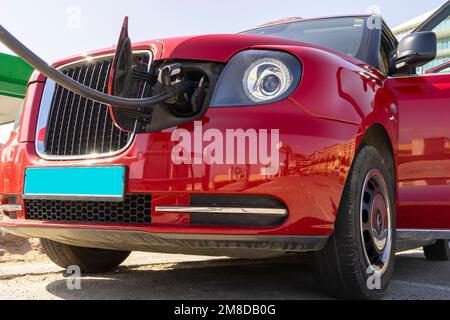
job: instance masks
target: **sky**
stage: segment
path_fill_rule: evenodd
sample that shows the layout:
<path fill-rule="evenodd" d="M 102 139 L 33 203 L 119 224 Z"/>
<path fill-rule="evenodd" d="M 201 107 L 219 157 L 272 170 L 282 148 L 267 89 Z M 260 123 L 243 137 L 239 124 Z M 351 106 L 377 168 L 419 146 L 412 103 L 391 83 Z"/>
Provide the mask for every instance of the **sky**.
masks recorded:
<path fill-rule="evenodd" d="M 189 35 L 224 33 L 236 33 L 273 20 L 289 17 L 310 17 L 345 14 L 359 14 L 373 11 L 380 12 L 392 28 L 408 20 L 444 4 L 446 0 L 322 0 L 232 0 L 224 1 L 202 0 L 128 0 L 124 1 L 114 0 L 42 0 L 38 1 L 26 0 L 0 0 L 0 23 L 40 56 L 49 62 L 68 56 L 106 47 L 116 44 L 123 17 L 127 15 L 130 17 L 130 37 L 134 41 Z M 6 48 L 0 45 L 0 52 L 9 52 Z"/>

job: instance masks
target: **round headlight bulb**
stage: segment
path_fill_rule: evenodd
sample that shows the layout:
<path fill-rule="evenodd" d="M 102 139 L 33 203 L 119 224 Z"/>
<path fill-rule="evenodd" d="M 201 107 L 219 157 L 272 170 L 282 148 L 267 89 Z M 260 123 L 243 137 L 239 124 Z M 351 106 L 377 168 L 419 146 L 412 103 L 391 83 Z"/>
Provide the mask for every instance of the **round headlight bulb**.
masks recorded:
<path fill-rule="evenodd" d="M 266 76 L 261 80 L 261 90 L 264 94 L 268 96 L 279 90 L 281 86 L 282 80 L 278 76 L 273 74 L 270 74 Z"/>
<path fill-rule="evenodd" d="M 270 58 L 264 58 L 256 61 L 249 66 L 244 75 L 243 84 L 244 91 L 249 99 L 255 102 L 261 102 L 275 99 L 287 91 L 291 86 L 293 79 L 291 74 L 285 64 L 279 60 Z"/>

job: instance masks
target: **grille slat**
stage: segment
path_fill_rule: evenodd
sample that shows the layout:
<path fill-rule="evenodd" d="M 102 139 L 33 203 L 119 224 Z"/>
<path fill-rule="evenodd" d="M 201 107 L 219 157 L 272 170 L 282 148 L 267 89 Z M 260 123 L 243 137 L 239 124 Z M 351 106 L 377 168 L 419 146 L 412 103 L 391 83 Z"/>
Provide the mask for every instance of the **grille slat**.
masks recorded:
<path fill-rule="evenodd" d="M 64 222 L 118 224 L 151 224 L 151 195 L 126 195 L 124 202 L 119 203 L 107 202 L 79 201 L 43 200 L 25 200 L 26 218 L 28 220 L 51 222 Z"/>
<path fill-rule="evenodd" d="M 55 89 L 55 94 L 53 98 L 53 101 L 58 101 L 58 103 L 60 103 L 62 99 L 62 94 L 63 88 L 59 86 Z M 50 111 L 48 121 L 50 123 L 54 123 L 56 119 L 59 109 L 55 108 L 51 108 Z M 47 128 L 45 141 L 54 141 L 54 126 L 52 127 Z M 47 150 L 49 150 L 50 154 L 53 154 L 53 145 L 49 143 L 49 144 L 46 145 Z M 67 75 L 67 71 L 63 73 Z"/>
<path fill-rule="evenodd" d="M 54 132 L 54 135 L 62 136 L 61 133 L 63 127 L 63 123 L 65 114 L 67 108 L 62 108 L 62 109 L 58 111 L 58 115 L 56 121 Z M 69 103 L 69 100 L 72 93 L 72 92 L 68 91 L 64 96 L 64 90 L 63 92 L 62 102 L 66 107 Z M 58 140 L 54 146 L 54 149 L 55 147 L 57 153 L 59 154 L 60 147 L 61 141 L 63 139 L 58 139 Z M 68 74 L 69 77 L 73 78 L 75 73 L 75 70 L 71 70 Z"/>
<path fill-rule="evenodd" d="M 55 115 L 53 128 L 51 128 L 51 137 L 52 137 L 50 145 L 51 154 L 57 153 L 57 145 L 59 140 L 55 138 L 59 135 L 58 133 L 59 123 L 62 111 L 63 113 L 64 111 L 65 110 L 61 108 L 57 108 Z M 62 88 L 60 93 L 59 100 L 59 105 L 67 103 L 68 93 L 67 89 Z M 66 75 L 70 77 L 72 77 L 73 73 L 73 70 L 69 70 Z"/>
<path fill-rule="evenodd" d="M 82 107 L 84 103 L 83 99 L 79 96 L 78 102 L 75 113 L 75 119 L 73 125 L 73 131 L 71 132 L 75 132 L 71 135 L 71 150 L 70 155 L 72 156 L 78 154 L 80 139 L 80 132 L 75 133 L 76 129 L 80 127 L 81 123 L 82 115 Z M 90 71 L 88 67 L 84 66 L 85 71 L 84 76 L 82 83 L 87 86 L 90 76 Z"/>
<path fill-rule="evenodd" d="M 72 124 L 71 122 L 71 128 L 70 132 L 73 132 L 77 127 L 79 119 L 79 115 L 82 101 L 81 97 L 79 95 L 77 106 L 75 112 L 75 118 L 73 122 Z M 71 137 L 71 142 L 70 147 L 71 151 L 70 154 L 71 156 L 75 155 L 74 151 L 76 146 L 76 134 L 72 134 Z M 83 79 L 81 83 L 85 85 L 88 78 L 88 67 L 83 65 L 82 70 L 84 70 L 84 74 Z"/>
<path fill-rule="evenodd" d="M 92 106 L 90 107 L 88 111 L 89 113 L 87 129 L 86 155 L 87 154 L 89 153 L 89 150 L 93 150 L 94 154 L 95 153 L 95 149 L 91 149 L 90 146 L 90 142 L 92 122 L 94 121 L 95 123 L 95 119 L 93 119 L 97 109 L 98 103 L 94 101 L 92 101 Z M 95 78 L 95 90 L 99 91 L 99 85 L 102 73 L 104 68 L 104 64 L 102 62 L 99 67 L 99 69 L 98 73 Z"/>
<path fill-rule="evenodd" d="M 113 122 L 107 105 L 98 103 L 74 93 L 56 84 L 56 86 L 48 115 L 44 147 L 45 154 L 61 158 L 68 157 L 88 157 L 95 155 L 107 154 L 120 151 L 126 147 L 134 134 L 120 130 Z M 97 59 L 93 61 L 83 61 L 66 66 L 61 71 L 69 77 L 93 89 L 106 93 L 108 89 L 108 80 L 113 58 L 111 56 Z M 147 64 L 151 61 L 148 53 L 138 53 L 139 59 Z M 139 82 L 140 88 L 135 98 L 142 97 L 145 89 L 146 82 Z"/>
<path fill-rule="evenodd" d="M 87 139 L 85 143 L 85 140 L 83 138 L 85 135 L 86 128 L 85 125 L 88 120 L 87 115 L 90 109 L 93 102 L 92 100 L 84 98 L 85 102 L 83 110 L 83 114 L 81 126 L 82 129 L 80 133 L 81 137 L 80 138 L 79 154 L 86 154 L 82 151 L 85 150 L 87 143 Z M 97 67 L 98 65 L 96 64 L 91 74 L 89 83 L 89 87 L 93 89 L 94 77 L 95 79 L 95 74 L 97 71 Z"/>
<path fill-rule="evenodd" d="M 76 102 L 77 98 L 75 94 L 71 93 L 70 106 L 69 110 L 65 110 L 63 118 L 63 121 L 61 125 L 61 134 L 65 134 L 64 135 L 64 139 L 62 139 L 64 146 L 64 154 L 66 154 L 67 150 L 69 135 L 69 129 L 71 121 L 71 118 L 75 102 Z M 81 70 L 82 72 L 81 68 L 76 68 L 74 74 L 74 79 L 76 78 L 77 82 L 80 82 Z M 67 117 L 66 119 L 66 115 L 67 113 Z M 63 132 L 64 129 L 64 133 Z"/>
<path fill-rule="evenodd" d="M 97 144 L 99 138 L 99 129 L 101 124 L 100 123 L 104 117 L 105 118 L 106 118 L 107 114 L 103 114 L 108 112 L 108 107 L 103 105 L 99 105 L 98 107 L 98 111 L 96 120 L 95 124 L 94 145 L 97 149 L 96 148 L 97 153 L 102 153 L 103 151 L 103 146 Z M 108 85 L 107 77 L 109 74 L 110 69 L 111 65 L 109 63 L 106 67 L 105 75 L 106 75 L 103 81 L 102 92 L 106 92 L 107 90 L 107 83 Z"/>

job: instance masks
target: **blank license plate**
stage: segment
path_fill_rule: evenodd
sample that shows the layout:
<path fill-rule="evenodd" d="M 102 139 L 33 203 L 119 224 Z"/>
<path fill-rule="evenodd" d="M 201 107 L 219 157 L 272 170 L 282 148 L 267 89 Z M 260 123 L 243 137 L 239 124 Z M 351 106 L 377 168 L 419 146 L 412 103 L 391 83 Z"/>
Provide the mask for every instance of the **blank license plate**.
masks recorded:
<path fill-rule="evenodd" d="M 113 167 L 81 167 L 39 168 L 30 168 L 26 169 L 24 190 L 24 199 L 30 199 L 67 200 L 85 200 L 108 201 L 123 201 L 125 190 L 125 167 L 119 166 Z"/>

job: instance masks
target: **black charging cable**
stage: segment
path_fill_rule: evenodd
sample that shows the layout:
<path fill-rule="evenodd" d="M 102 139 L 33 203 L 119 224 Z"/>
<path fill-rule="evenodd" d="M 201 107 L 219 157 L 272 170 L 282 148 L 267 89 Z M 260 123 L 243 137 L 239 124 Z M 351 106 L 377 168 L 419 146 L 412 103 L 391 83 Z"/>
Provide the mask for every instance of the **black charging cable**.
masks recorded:
<path fill-rule="evenodd" d="M 44 74 L 49 78 L 65 88 L 77 94 L 95 101 L 101 103 L 121 108 L 136 109 L 153 106 L 159 104 L 176 97 L 185 86 L 180 84 L 167 88 L 165 92 L 151 97 L 139 99 L 135 99 L 109 95 L 90 88 L 76 81 L 65 75 L 57 69 L 52 67 L 29 49 L 0 24 L 0 42 L 2 43 L 20 57 L 40 72 Z"/>

